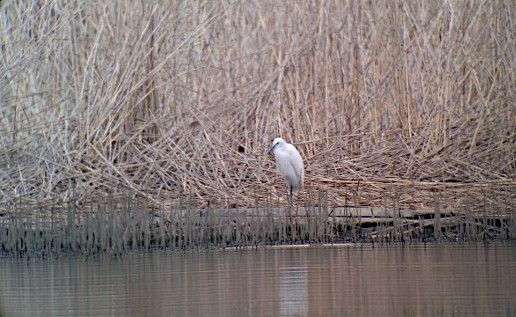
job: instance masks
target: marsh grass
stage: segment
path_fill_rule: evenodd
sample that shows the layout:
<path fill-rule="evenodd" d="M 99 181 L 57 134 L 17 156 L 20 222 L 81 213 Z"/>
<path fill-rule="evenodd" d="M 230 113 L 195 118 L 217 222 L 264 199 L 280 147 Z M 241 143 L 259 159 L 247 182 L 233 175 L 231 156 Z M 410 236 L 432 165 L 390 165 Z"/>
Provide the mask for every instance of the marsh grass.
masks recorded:
<path fill-rule="evenodd" d="M 147 199 L 135 193 L 128 195 L 95 200 L 29 204 L 22 199 L 14 206 L 12 212 L 0 214 L 0 256 L 32 258 L 52 258 L 64 255 L 82 255 L 88 257 L 106 254 L 113 256 L 119 256 L 131 251 L 158 250 L 176 251 L 218 249 L 260 248 L 264 247 L 353 243 L 410 243 L 431 242 L 450 243 L 476 241 L 516 240 L 516 224 L 513 212 L 499 213 L 487 210 L 483 213 L 473 213 L 470 209 L 456 210 L 441 210 L 436 200 L 435 209 L 417 210 L 405 210 L 395 207 L 329 208 L 326 192 L 310 192 L 308 198 L 294 208 L 278 207 L 274 204 L 250 208 L 230 208 L 225 202 L 218 205 L 213 203 L 207 208 L 200 210 L 188 195 L 180 199 L 160 197 L 163 206 L 157 207 Z"/>
<path fill-rule="evenodd" d="M 20 200 L 30 205 L 47 201 L 65 205 L 79 197 L 85 200 L 135 193 L 156 207 L 162 205 L 161 197 L 189 197 L 192 208 L 209 209 L 209 202 L 225 203 L 226 208 L 284 205 L 285 189 L 274 169 L 274 161 L 264 153 L 276 135 L 296 144 L 305 160 L 307 177 L 306 191 L 326 191 L 328 206 L 378 207 L 395 205 L 395 209 L 433 208 L 438 191 L 440 210 L 469 210 L 471 217 L 486 210 L 505 214 L 513 211 L 516 188 L 516 141 L 514 4 L 510 1 L 475 1 L 453 2 L 431 1 L 366 2 L 358 1 L 165 1 L 137 2 L 117 0 L 108 2 L 50 1 L 3 1 L 0 6 L 0 200 L 9 214 Z M 179 203 L 170 199 L 169 207 Z"/>
<path fill-rule="evenodd" d="M 284 244 L 327 243 L 335 241 L 338 236 L 335 231 L 336 226 L 328 220 L 328 208 L 312 206 L 297 208 L 288 213 L 281 209 L 272 207 L 245 209 L 216 207 L 200 210 L 188 205 L 189 199 L 171 209 L 158 209 L 148 204 L 148 200 L 131 195 L 124 197 L 110 197 L 109 199 L 61 205 L 16 205 L 13 213 L 0 216 L 0 255 L 26 257 L 54 257 L 66 254 L 81 254 L 87 256 L 106 254 L 115 256 L 136 250 L 178 250 L 239 248 L 265 246 Z"/>

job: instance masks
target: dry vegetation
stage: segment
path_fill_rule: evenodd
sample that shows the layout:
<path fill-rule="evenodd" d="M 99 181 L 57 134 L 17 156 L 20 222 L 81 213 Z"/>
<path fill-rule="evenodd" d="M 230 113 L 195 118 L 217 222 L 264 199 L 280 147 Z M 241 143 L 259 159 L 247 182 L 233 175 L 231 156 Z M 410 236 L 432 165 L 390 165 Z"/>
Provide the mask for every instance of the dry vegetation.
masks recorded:
<path fill-rule="evenodd" d="M 91 197 L 132 191 L 156 201 L 185 192 L 196 197 L 201 206 L 211 199 L 241 206 L 254 205 L 261 200 L 285 196 L 285 187 L 276 174 L 273 158 L 264 154 L 275 136 L 280 136 L 297 145 L 305 159 L 308 190 L 326 190 L 332 205 L 394 205 L 414 208 L 433 206 L 438 196 L 442 206 L 511 211 L 516 199 L 515 2 L 486 0 L 470 1 L 194 1 L 2 1 L 0 16 L 0 200 L 3 205 L 18 199 L 32 201 L 67 200 L 74 196 Z"/>

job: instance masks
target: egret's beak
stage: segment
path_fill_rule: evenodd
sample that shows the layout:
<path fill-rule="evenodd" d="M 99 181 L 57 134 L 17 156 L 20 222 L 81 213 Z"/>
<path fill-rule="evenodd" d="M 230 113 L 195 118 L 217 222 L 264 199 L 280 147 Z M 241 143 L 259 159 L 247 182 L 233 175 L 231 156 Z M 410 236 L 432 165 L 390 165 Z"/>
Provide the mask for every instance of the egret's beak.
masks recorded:
<path fill-rule="evenodd" d="M 273 151 L 277 145 L 277 143 L 272 146 L 271 147 L 268 151 L 267 154 L 271 154 L 272 156 L 273 152 Z"/>

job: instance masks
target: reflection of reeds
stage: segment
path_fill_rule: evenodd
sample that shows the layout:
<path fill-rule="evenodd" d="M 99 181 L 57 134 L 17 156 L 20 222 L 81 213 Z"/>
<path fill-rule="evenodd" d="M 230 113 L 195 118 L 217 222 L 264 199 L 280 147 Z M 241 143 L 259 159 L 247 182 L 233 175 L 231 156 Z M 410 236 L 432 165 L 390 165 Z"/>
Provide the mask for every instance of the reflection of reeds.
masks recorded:
<path fill-rule="evenodd" d="M 0 256 L 52 257 L 67 254 L 82 254 L 88 256 L 100 254 L 119 255 L 131 250 L 177 250 L 243 248 L 265 246 L 357 242 L 387 243 L 391 242 L 462 241 L 516 239 L 516 225 L 513 213 L 492 213 L 475 214 L 466 209 L 452 211 L 439 209 L 437 202 L 435 210 L 401 210 L 395 202 L 393 208 L 377 207 L 354 207 L 328 208 L 326 192 L 312 193 L 301 203 L 292 209 L 267 205 L 254 208 L 229 208 L 213 204 L 206 209 L 198 209 L 187 196 L 175 205 L 157 207 L 145 199 L 137 198 L 133 195 L 79 203 L 30 205 L 21 203 L 13 206 L 11 211 L 0 215 Z M 168 198 L 162 197 L 161 201 L 165 203 Z"/>

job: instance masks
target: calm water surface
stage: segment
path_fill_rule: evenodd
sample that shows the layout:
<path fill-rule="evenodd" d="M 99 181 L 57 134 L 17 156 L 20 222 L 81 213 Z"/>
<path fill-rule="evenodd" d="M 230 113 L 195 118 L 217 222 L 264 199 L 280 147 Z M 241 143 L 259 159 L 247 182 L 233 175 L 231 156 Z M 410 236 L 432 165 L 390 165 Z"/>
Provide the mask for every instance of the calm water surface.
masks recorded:
<path fill-rule="evenodd" d="M 320 246 L 232 251 L 195 251 L 183 253 L 145 253 L 131 254 L 117 259 L 111 258 L 85 259 L 81 257 L 68 257 L 55 260 L 0 260 L 0 315 L 13 316 L 516 316 L 516 244 L 416 245 L 371 246 L 358 245 L 325 247 Z"/>

